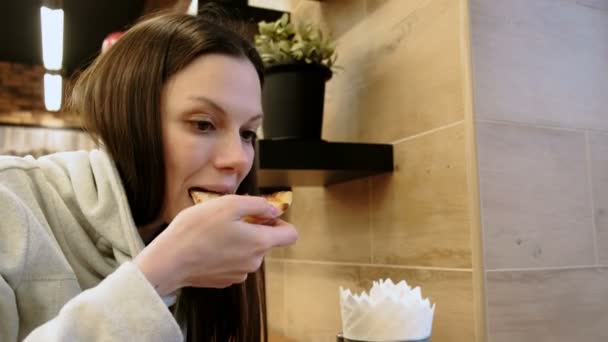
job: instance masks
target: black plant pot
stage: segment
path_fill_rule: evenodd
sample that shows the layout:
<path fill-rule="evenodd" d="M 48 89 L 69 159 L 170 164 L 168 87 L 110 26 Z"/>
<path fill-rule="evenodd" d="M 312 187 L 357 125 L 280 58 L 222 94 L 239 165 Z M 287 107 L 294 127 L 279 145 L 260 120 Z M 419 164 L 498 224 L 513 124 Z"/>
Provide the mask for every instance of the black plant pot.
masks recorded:
<path fill-rule="evenodd" d="M 315 64 L 284 64 L 268 67 L 265 71 L 265 78 L 262 99 L 264 114 L 263 130 L 265 139 L 287 139 L 320 140 L 322 131 L 325 84 L 332 76 L 331 69 L 323 65 Z"/>

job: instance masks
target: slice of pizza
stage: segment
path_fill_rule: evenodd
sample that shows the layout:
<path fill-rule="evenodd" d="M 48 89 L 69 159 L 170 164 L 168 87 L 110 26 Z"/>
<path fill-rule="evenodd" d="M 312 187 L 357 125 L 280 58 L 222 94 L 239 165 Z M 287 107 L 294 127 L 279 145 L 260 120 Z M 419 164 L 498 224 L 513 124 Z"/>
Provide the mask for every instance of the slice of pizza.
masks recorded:
<path fill-rule="evenodd" d="M 197 190 L 190 190 L 189 193 L 190 196 L 196 205 L 197 204 L 202 203 L 211 199 L 220 197 L 221 195 L 217 193 L 210 192 Z"/>
<path fill-rule="evenodd" d="M 285 213 L 292 203 L 293 196 L 291 191 L 280 191 L 274 193 L 260 196 L 263 198 L 276 208 L 279 210 L 279 217 Z M 190 196 L 196 205 L 197 204 L 202 203 L 211 199 L 220 197 L 222 194 L 197 190 L 189 191 Z M 255 224 L 270 224 L 275 220 L 250 216 L 245 216 L 242 221 Z"/>

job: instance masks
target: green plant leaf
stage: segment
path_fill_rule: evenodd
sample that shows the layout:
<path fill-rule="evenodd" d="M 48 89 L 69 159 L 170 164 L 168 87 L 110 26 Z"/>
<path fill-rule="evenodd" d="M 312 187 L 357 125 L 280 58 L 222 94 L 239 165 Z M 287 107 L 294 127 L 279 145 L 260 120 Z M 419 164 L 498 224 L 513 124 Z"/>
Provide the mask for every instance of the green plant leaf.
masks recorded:
<path fill-rule="evenodd" d="M 264 62 L 267 66 L 279 63 L 292 63 L 297 62 L 322 64 L 331 68 L 336 60 L 337 56 L 335 52 L 335 44 L 330 37 L 326 37 L 320 29 L 309 23 L 300 22 L 296 27 L 291 21 L 287 13 L 275 22 L 268 22 L 262 21 L 258 23 L 258 32 L 254 37 L 255 46 Z"/>

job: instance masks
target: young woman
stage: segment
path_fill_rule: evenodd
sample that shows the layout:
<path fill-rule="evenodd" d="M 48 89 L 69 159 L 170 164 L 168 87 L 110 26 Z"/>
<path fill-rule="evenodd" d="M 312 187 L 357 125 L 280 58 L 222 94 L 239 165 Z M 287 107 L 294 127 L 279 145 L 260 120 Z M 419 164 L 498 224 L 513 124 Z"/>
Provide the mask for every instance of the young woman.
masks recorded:
<path fill-rule="evenodd" d="M 294 243 L 298 237 L 293 225 L 278 219 L 273 227 L 242 222 L 241 217 L 277 218 L 276 210 L 259 197 L 236 195 L 255 193 L 253 162 L 255 133 L 262 120 L 261 97 L 262 63 L 254 48 L 236 33 L 204 17 L 166 13 L 138 23 L 79 77 L 72 94 L 71 109 L 80 113 L 88 131 L 103 145 L 101 150 L 60 153 L 38 158 L 0 157 L 0 340 L 5 341 L 254 341 L 266 340 L 263 259 L 269 249 Z M 226 195 L 194 206 L 188 192 L 196 188 Z"/>

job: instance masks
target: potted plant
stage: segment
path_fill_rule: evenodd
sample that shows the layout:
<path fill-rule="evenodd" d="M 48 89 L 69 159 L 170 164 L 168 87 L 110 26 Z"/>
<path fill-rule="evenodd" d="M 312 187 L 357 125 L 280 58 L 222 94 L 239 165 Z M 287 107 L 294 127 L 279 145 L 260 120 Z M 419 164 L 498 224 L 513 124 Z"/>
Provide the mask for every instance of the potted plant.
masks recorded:
<path fill-rule="evenodd" d="M 265 138 L 272 139 L 292 139 L 321 140 L 325 83 L 332 77 L 332 68 L 336 59 L 335 46 L 334 42 L 324 37 L 321 30 L 308 23 L 297 26 L 290 22 L 289 14 L 285 14 L 275 22 L 268 23 L 263 21 L 258 24 L 259 33 L 255 37 L 255 45 L 265 64 L 265 81 L 263 89 L 263 107 L 265 114 L 263 129 Z"/>

